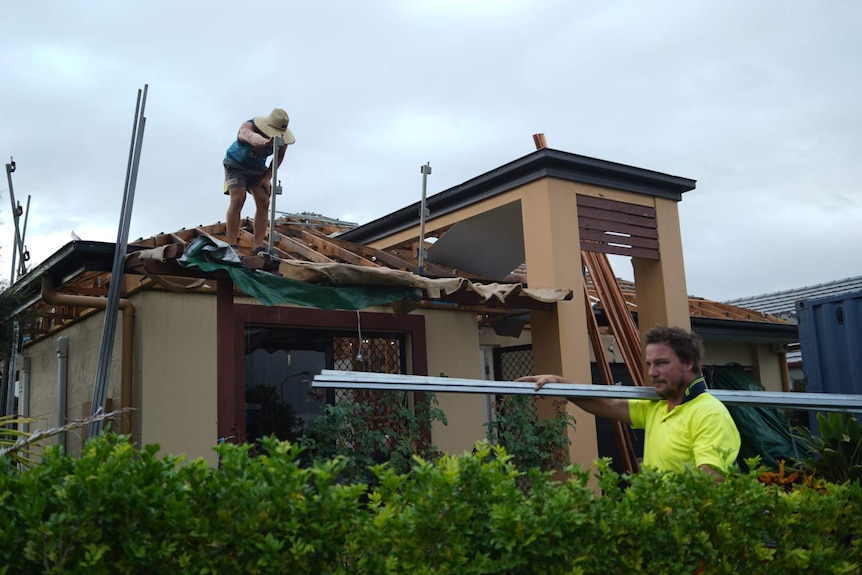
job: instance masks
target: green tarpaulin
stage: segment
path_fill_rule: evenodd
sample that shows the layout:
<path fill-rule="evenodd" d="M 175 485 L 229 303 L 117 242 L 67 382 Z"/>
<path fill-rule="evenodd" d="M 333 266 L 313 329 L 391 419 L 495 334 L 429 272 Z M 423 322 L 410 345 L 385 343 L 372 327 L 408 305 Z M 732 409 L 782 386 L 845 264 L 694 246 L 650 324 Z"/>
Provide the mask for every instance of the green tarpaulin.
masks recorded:
<path fill-rule="evenodd" d="M 418 300 L 421 295 L 420 291 L 410 286 L 350 285 L 327 286 L 297 281 L 259 270 L 248 269 L 237 254 L 228 244 L 207 236 L 197 236 L 186 248 L 178 261 L 183 267 L 196 268 L 206 272 L 225 270 L 239 289 L 268 306 L 287 303 L 308 307 L 323 309 L 360 310 L 372 306 L 389 304 L 396 301 L 408 299 Z"/>
<path fill-rule="evenodd" d="M 742 442 L 738 461 L 741 467 L 745 469 L 744 459 L 759 456 L 764 464 L 772 468 L 777 468 L 778 460 L 784 459 L 788 462 L 796 458 L 796 450 L 790 434 L 790 424 L 784 415 L 778 409 L 728 405 L 727 407 L 739 430 Z M 705 366 L 704 371 L 709 387 L 717 389 L 750 391 L 763 391 L 760 386 L 741 366 L 735 365 L 725 366 Z"/>

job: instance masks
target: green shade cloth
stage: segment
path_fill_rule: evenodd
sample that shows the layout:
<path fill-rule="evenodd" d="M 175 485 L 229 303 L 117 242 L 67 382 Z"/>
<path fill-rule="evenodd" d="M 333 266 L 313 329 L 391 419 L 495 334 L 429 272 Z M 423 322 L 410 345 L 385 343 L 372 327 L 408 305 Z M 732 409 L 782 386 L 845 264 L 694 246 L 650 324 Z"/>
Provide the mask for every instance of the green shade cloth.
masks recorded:
<path fill-rule="evenodd" d="M 242 260 L 228 244 L 207 236 L 197 236 L 186 248 L 178 261 L 182 266 L 208 272 L 224 269 L 238 288 L 268 306 L 288 303 L 308 307 L 323 309 L 358 310 L 378 305 L 384 305 L 401 300 L 418 300 L 421 296 L 420 290 L 407 286 L 352 285 L 327 286 L 297 281 L 259 270 L 252 270 L 245 267 Z"/>
<path fill-rule="evenodd" d="M 796 450 L 790 432 L 790 424 L 782 412 L 776 409 L 746 406 L 732 406 L 726 406 L 738 428 L 742 442 L 738 460 L 740 467 L 745 469 L 744 459 L 760 456 L 762 464 L 774 469 L 778 467 L 778 461 L 783 459 L 789 462 L 797 457 Z M 752 391 L 762 391 L 762 387 L 739 365 L 726 365 L 724 366 L 704 366 L 704 374 L 711 388 L 729 390 Z"/>

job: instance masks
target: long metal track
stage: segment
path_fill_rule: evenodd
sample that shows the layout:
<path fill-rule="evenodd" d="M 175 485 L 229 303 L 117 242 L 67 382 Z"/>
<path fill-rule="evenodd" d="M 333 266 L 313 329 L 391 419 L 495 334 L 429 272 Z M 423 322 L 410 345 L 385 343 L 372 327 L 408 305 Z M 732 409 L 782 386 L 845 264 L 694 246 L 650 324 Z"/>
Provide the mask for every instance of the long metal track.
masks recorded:
<path fill-rule="evenodd" d="M 323 370 L 312 379 L 312 388 L 360 389 L 439 392 L 530 395 L 581 398 L 603 398 L 659 400 L 652 387 L 614 386 L 591 384 L 547 384 L 537 392 L 532 383 L 477 380 L 451 378 L 330 370 Z M 862 412 L 862 395 L 816 393 L 739 391 L 711 389 L 710 393 L 725 404 L 730 405 L 782 408 L 817 411 Z"/>
<path fill-rule="evenodd" d="M 143 90 L 138 90 L 124 190 L 108 295 L 103 329 L 91 406 L 91 415 L 99 415 L 105 411 L 108 392 L 109 378 L 120 298 L 122 291 L 124 266 L 131 218 L 142 144 L 146 121 L 144 116 L 148 87 L 145 83 Z M 93 437 L 101 433 L 104 423 L 100 418 L 88 424 L 88 437 Z"/>

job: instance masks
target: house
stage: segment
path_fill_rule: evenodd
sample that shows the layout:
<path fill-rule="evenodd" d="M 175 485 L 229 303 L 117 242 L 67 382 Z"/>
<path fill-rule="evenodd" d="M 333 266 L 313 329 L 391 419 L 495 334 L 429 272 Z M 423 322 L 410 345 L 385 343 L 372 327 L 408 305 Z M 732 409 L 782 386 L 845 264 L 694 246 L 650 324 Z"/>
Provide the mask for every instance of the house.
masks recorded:
<path fill-rule="evenodd" d="M 797 306 L 799 302 L 829 298 L 862 291 L 862 276 L 856 276 L 834 281 L 758 295 L 739 298 L 729 300 L 725 303 L 771 314 L 784 319 L 793 324 L 798 324 Z M 793 389 L 802 391 L 806 389 L 806 380 L 803 368 L 803 358 L 798 339 L 787 346 L 787 358 L 789 378 Z"/>
<path fill-rule="evenodd" d="M 140 444 L 159 443 L 164 451 L 215 460 L 211 448 L 219 439 L 241 441 L 268 429 L 315 416 L 320 405 L 308 401 L 309 378 L 322 368 L 507 379 L 533 371 L 561 373 L 575 381 L 592 382 L 592 352 L 585 327 L 589 311 L 581 251 L 630 256 L 636 281 L 624 285 L 624 297 L 635 312 L 641 332 L 658 323 L 693 328 L 705 339 L 709 362 L 743 364 L 766 389 L 787 389 L 783 345 L 798 338 L 795 327 L 778 317 L 687 296 L 677 204 L 695 185 L 693 180 L 549 149 L 541 149 L 428 198 L 429 218 L 421 223 L 418 203 L 357 227 L 309 213 L 279 218 L 274 258 L 248 255 L 251 235 L 245 222 L 238 255 L 217 240 L 224 230 L 223 223 L 131 241 L 122 278 L 121 330 L 116 336 L 108 395 L 112 407 L 134 407 L 118 425 Z M 71 242 L 21 279 L 13 287 L 40 316 L 23 327 L 20 411 L 39 419 L 39 428 L 89 414 L 115 246 L 98 242 Z M 438 394 L 449 424 L 431 429 L 433 443 L 444 451 L 460 454 L 484 436 L 484 424 L 493 413 L 491 397 L 465 394 Z M 569 406 L 579 423 L 571 453 L 573 461 L 590 462 L 598 453 L 594 417 Z M 271 398 L 291 406 L 290 417 L 264 409 Z M 60 438 L 69 450 L 77 450 L 85 436 Z M 426 246 L 427 254 L 419 276 L 419 246 Z M 600 325 L 605 311 L 592 295 Z M 551 402 L 540 402 L 540 411 L 550 414 Z M 527 277 L 512 276 L 519 268 Z"/>

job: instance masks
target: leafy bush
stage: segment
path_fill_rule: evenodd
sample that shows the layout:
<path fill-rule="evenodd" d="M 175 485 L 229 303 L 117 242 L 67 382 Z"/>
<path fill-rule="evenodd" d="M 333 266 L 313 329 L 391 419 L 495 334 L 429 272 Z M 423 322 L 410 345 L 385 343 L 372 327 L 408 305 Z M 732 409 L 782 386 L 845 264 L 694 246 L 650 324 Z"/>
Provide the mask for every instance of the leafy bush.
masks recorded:
<path fill-rule="evenodd" d="M 850 481 L 859 483 L 862 478 L 862 426 L 855 417 L 848 414 L 834 413 L 827 415 L 818 412 L 817 419 L 819 434 L 814 435 L 808 428 L 800 427 L 794 428 L 794 437 L 801 446 L 806 455 L 796 463 L 805 471 L 830 482 L 839 483 Z"/>
<path fill-rule="evenodd" d="M 392 391 L 380 392 L 364 392 L 368 397 L 354 398 L 350 401 L 344 400 L 326 406 L 323 415 L 310 422 L 298 442 L 306 449 L 306 459 L 328 459 L 338 457 L 344 458 L 343 480 L 347 482 L 373 482 L 374 478 L 368 469 L 374 465 L 386 462 L 399 472 L 407 472 L 410 468 L 414 454 L 433 460 L 440 456 L 437 448 L 422 439 L 424 430 L 429 429 L 434 421 L 446 422 L 445 414 L 437 406 L 436 396 L 432 393 L 417 395 L 412 407 L 405 392 Z"/>
<path fill-rule="evenodd" d="M 533 489 L 523 492 L 515 481 L 523 475 L 502 448 L 478 443 L 474 454 L 427 461 L 417 457 L 407 472 L 382 464 L 369 469 L 377 485 L 343 482 L 347 459 L 318 460 L 304 466 L 300 447 L 264 438 L 265 455 L 250 458 L 247 447 L 224 444 L 217 447 L 222 467 L 214 468 L 201 461 L 159 456 L 154 445 L 137 451 L 123 438 L 106 434 L 91 440 L 77 460 L 50 448 L 39 466 L 13 473 L 8 462 L 0 458 L 0 573 L 172 573 L 479 574 L 708 573 L 713 574 L 858 573 L 862 564 L 862 489 L 857 483 L 820 485 L 819 490 L 797 485 L 792 491 L 759 483 L 756 472 L 731 474 L 719 485 L 701 471 L 670 475 L 648 472 L 626 477 L 627 489 L 605 460 L 598 462 L 601 497 L 584 469 L 570 467 L 572 479 L 560 484 L 536 469 L 527 472 Z"/>
<path fill-rule="evenodd" d="M 535 468 L 545 471 L 561 470 L 570 464 L 567 428 L 575 428 L 575 419 L 565 409 L 566 400 L 555 400 L 554 416 L 550 418 L 539 418 L 536 409 L 536 397 L 524 395 L 507 395 L 502 397 L 495 419 L 485 424 L 487 438 L 489 442 L 503 446 L 518 470 L 524 471 Z"/>

